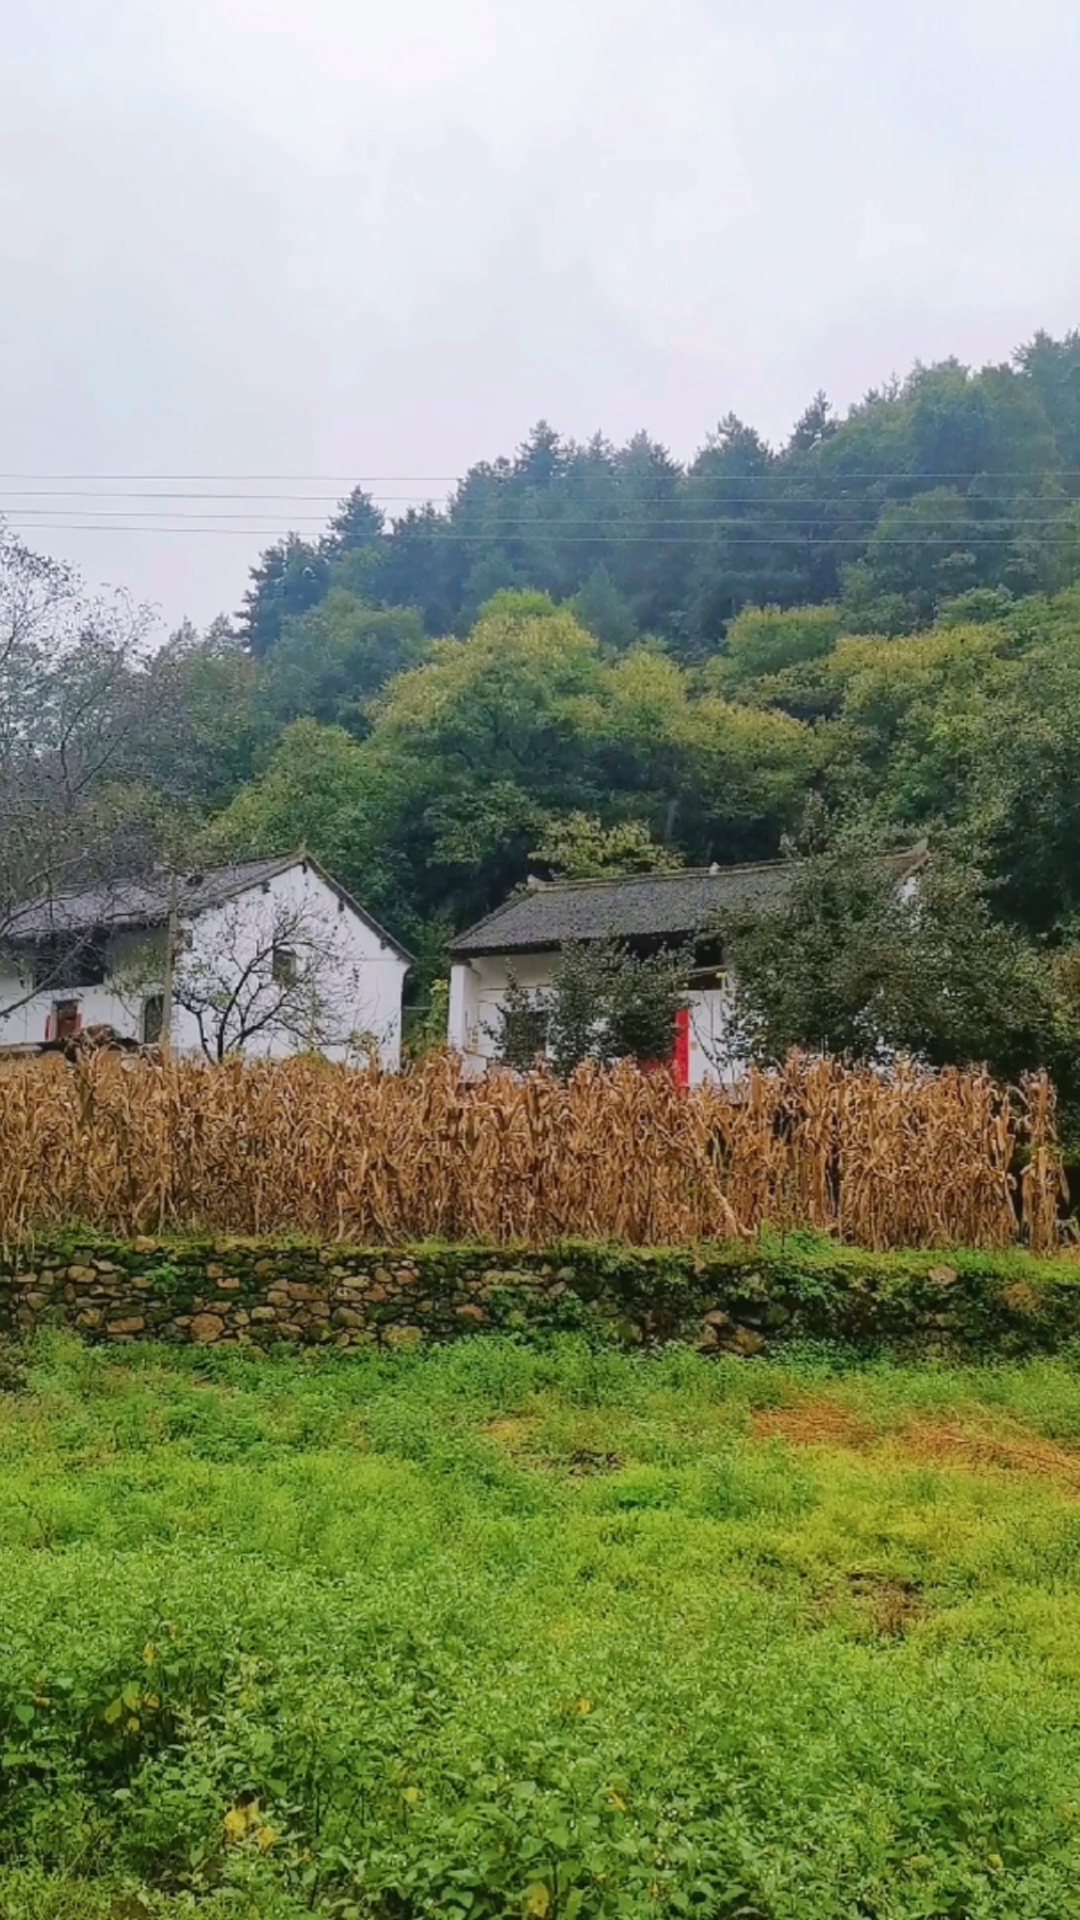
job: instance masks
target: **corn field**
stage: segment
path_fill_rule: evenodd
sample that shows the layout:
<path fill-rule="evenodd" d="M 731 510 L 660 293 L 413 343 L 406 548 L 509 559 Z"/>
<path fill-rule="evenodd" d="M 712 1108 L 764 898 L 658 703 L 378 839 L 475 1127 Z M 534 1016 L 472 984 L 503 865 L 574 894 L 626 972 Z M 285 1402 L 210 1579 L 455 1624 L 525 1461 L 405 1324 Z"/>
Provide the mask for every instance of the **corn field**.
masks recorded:
<path fill-rule="evenodd" d="M 902 1062 L 890 1076 L 794 1055 L 779 1072 L 751 1071 L 739 1087 L 681 1090 L 664 1074 L 582 1068 L 568 1084 L 544 1073 L 466 1083 L 453 1056 L 437 1056 L 401 1077 L 319 1064 L 119 1060 L 99 1055 L 72 1067 L 18 1061 L 0 1075 L 0 1236 L 11 1247 L 54 1229 L 78 1226 L 122 1236 L 168 1231 L 327 1237 L 368 1245 L 438 1239 L 543 1245 L 578 1236 L 641 1244 L 690 1243 L 750 1236 L 763 1226 L 820 1230 L 872 1249 L 906 1246 L 1006 1247 L 1024 1238 L 1038 1251 L 1056 1246 L 1063 1185 L 1052 1087 L 1043 1075 L 1007 1090 L 980 1072 L 928 1072 Z"/>

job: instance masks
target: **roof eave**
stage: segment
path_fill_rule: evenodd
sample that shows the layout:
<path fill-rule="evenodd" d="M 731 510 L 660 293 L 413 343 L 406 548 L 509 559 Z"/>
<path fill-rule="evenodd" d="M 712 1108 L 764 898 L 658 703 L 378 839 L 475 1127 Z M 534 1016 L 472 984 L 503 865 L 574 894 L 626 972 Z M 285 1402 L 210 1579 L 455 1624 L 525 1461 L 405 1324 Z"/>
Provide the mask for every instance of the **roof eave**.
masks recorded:
<path fill-rule="evenodd" d="M 603 932 L 583 933 L 570 933 L 563 936 L 544 940 L 462 945 L 454 942 L 446 949 L 452 961 L 476 958 L 559 952 L 566 945 L 599 945 L 612 940 L 624 943 L 670 939 L 678 941 L 698 940 L 709 932 L 708 926 L 703 923 L 688 927 L 639 928 L 627 930 L 609 929 Z"/>
<path fill-rule="evenodd" d="M 453 943 L 446 949 L 452 961 L 463 961 L 475 958 L 520 954 L 537 954 L 558 952 L 566 942 L 562 939 L 549 939 L 541 941 L 505 943 L 467 944 Z"/>
<path fill-rule="evenodd" d="M 7 929 L 3 935 L 4 943 L 15 946 L 29 945 L 54 937 L 77 937 L 100 931 L 106 934 L 133 931 L 166 925 L 168 917 L 167 911 L 155 915 L 121 916 L 107 918 L 92 918 L 64 923 L 57 921 L 26 930 Z"/>
<path fill-rule="evenodd" d="M 248 878 L 222 890 L 213 901 L 196 906 L 178 899 L 177 910 L 181 918 L 194 918 L 239 898 L 301 865 L 311 868 L 342 904 L 367 926 L 391 952 L 395 953 L 407 966 L 416 965 L 415 957 L 344 888 L 326 870 L 305 848 L 268 862 L 259 879 Z M 5 938 L 14 943 L 31 944 L 54 935 L 75 937 L 99 929 L 111 933 L 154 928 L 168 924 L 170 909 L 164 902 L 159 909 L 134 915 L 130 914 L 44 925 L 22 934 L 9 930 Z"/>

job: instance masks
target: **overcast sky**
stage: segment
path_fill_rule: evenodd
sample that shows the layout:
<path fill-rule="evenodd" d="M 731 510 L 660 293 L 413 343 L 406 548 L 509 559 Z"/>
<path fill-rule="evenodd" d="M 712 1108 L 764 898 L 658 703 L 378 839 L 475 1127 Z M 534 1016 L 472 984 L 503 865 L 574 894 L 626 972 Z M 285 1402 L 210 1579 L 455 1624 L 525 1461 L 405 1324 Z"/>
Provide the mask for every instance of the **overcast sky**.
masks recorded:
<path fill-rule="evenodd" d="M 916 358 L 1001 359 L 1040 326 L 1059 333 L 1080 323 L 1080 9 L 1063 0 L 558 0 L 50 0 L 47 7 L 7 7 L 0 91 L 0 261 L 5 329 L 1 503 L 32 542 L 159 603 L 169 624 L 235 607 L 265 530 L 314 529 L 350 477 L 371 477 L 388 504 L 435 493 L 474 460 L 511 451 L 540 415 L 579 438 L 599 429 L 619 440 L 643 425 L 685 458 L 729 408 L 780 438 L 819 385 L 841 406 Z M 309 502 L 230 500 L 87 500 L 85 475 L 143 476 L 129 490 L 312 494 Z M 239 513 L 232 533 L 146 532 L 173 515 Z M 71 531 L 96 510 L 142 530 Z"/>

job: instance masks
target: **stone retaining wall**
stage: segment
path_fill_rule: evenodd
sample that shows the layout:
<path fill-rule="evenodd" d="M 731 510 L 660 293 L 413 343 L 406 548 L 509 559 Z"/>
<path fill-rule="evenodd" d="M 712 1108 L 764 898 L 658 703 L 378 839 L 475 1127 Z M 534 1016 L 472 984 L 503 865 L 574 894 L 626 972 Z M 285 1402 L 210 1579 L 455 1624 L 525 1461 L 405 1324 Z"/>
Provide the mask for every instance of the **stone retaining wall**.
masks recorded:
<path fill-rule="evenodd" d="M 0 1277 L 0 1325 L 29 1331 L 41 1322 L 66 1323 L 91 1339 L 121 1342 L 150 1338 L 209 1346 L 227 1344 L 269 1346 L 282 1341 L 313 1345 L 402 1347 L 517 1318 L 506 1302 L 511 1293 L 522 1321 L 549 1318 L 568 1289 L 571 1274 L 543 1261 L 509 1271 L 492 1266 L 492 1255 L 452 1259 L 386 1253 L 228 1242 L 194 1244 L 138 1239 L 129 1245 L 73 1247 L 60 1254 L 44 1247 L 33 1262 Z"/>
<path fill-rule="evenodd" d="M 1021 1256 L 866 1255 L 840 1247 L 800 1253 L 744 1245 L 692 1250 L 652 1250 L 580 1244 L 548 1254 L 467 1247 L 429 1247 L 396 1251 L 229 1240 L 181 1241 L 147 1238 L 126 1243 L 67 1236 L 0 1260 L 0 1333 L 29 1332 L 44 1324 L 66 1325 L 90 1340 L 123 1343 L 144 1339 L 264 1348 L 279 1345 L 403 1348 L 483 1330 L 592 1329 L 634 1345 L 688 1339 L 705 1351 L 751 1355 L 791 1336 L 949 1350 L 1029 1351 L 1080 1338 L 1080 1262 L 1039 1263 Z"/>

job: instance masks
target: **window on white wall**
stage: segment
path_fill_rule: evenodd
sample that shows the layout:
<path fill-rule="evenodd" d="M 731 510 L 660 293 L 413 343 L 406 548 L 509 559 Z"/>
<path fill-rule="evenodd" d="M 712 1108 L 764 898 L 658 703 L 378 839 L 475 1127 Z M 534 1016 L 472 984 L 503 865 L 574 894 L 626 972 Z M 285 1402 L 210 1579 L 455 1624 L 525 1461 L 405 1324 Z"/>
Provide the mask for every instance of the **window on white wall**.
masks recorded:
<path fill-rule="evenodd" d="M 710 990 L 727 992 L 730 987 L 730 975 L 726 968 L 720 967 L 697 968 L 691 973 L 689 984 L 692 990 L 703 991 Z"/>
<path fill-rule="evenodd" d="M 36 944 L 32 958 L 32 976 L 34 986 L 39 989 L 83 988 L 101 984 L 105 977 L 105 956 L 103 942 L 89 935 L 76 938 L 55 935 Z"/>
<path fill-rule="evenodd" d="M 164 995 L 160 993 L 149 995 L 143 1005 L 141 1025 L 143 1043 L 147 1045 L 155 1045 L 160 1041 L 164 1023 Z"/>
<path fill-rule="evenodd" d="M 272 978 L 275 983 L 284 987 L 291 987 L 296 985 L 298 977 L 298 962 L 295 950 L 287 946 L 275 944 L 272 950 L 271 964 Z"/>

